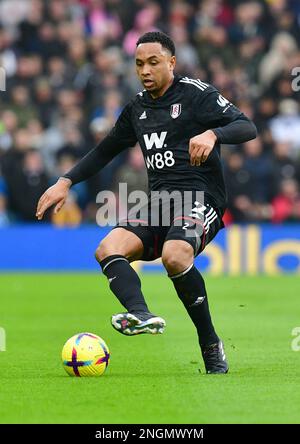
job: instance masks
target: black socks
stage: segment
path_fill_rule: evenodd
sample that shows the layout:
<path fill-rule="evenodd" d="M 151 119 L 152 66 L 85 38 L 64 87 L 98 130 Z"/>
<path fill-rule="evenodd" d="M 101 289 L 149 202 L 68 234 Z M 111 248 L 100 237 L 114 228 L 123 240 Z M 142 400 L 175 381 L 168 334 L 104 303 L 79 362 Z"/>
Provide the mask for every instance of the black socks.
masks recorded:
<path fill-rule="evenodd" d="M 111 255 L 100 262 L 103 272 L 109 280 L 110 288 L 122 305 L 126 308 L 128 312 L 143 311 L 149 312 L 148 308 L 141 290 L 141 282 L 137 274 L 130 265 L 128 260 L 123 255 Z"/>
<path fill-rule="evenodd" d="M 171 278 L 178 295 L 185 307 L 197 330 L 200 346 L 207 346 L 218 342 L 219 339 L 214 329 L 210 315 L 209 308 L 204 280 L 202 276 L 195 266 L 192 264 L 188 269 L 183 272 L 173 276 L 168 276 Z"/>
<path fill-rule="evenodd" d="M 199 271 L 198 271 L 193 264 L 183 272 L 173 276 L 168 276 L 171 278 L 177 293 L 184 305 L 197 330 L 199 341 L 201 347 L 217 343 L 219 339 L 212 324 L 204 281 Z M 109 280 L 110 288 L 115 295 L 128 312 L 136 312 L 138 311 L 149 312 L 149 310 L 141 290 L 141 282 L 137 274 L 130 265 L 127 259 L 121 255 L 111 255 L 100 262 L 103 272 Z"/>

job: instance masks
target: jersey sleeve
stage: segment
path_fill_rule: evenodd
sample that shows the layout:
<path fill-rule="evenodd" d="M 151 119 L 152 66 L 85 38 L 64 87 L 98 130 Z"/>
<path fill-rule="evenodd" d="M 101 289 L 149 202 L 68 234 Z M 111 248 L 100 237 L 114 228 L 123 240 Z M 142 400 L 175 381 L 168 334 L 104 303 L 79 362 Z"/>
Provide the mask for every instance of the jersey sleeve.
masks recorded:
<path fill-rule="evenodd" d="M 195 100 L 196 119 L 201 125 L 208 129 L 212 129 L 216 135 L 219 143 L 224 143 L 235 144 L 244 142 L 252 139 L 257 136 L 257 131 L 255 126 L 252 121 L 248 118 L 234 105 L 220 94 L 220 92 L 210 85 L 206 91 L 196 95 Z"/>
<path fill-rule="evenodd" d="M 211 127 L 212 126 L 223 126 L 235 120 L 244 114 L 228 100 L 221 95 L 220 92 L 210 85 L 204 92 L 198 92 L 198 94 L 195 94 L 195 98 L 194 105 L 196 113 L 196 117 L 199 122 L 205 126 Z"/>
<path fill-rule="evenodd" d="M 131 105 L 129 104 L 124 108 L 115 125 L 110 132 L 95 148 L 90 151 L 69 171 L 63 177 L 70 179 L 73 185 L 83 181 L 93 176 L 104 167 L 117 155 L 125 149 L 135 145 L 137 141 L 134 129 L 131 122 Z"/>
<path fill-rule="evenodd" d="M 137 142 L 137 138 L 132 124 L 131 115 L 132 103 L 130 102 L 123 110 L 122 112 L 110 133 L 110 136 L 116 140 L 118 145 L 124 147 L 129 147 L 134 146 Z"/>

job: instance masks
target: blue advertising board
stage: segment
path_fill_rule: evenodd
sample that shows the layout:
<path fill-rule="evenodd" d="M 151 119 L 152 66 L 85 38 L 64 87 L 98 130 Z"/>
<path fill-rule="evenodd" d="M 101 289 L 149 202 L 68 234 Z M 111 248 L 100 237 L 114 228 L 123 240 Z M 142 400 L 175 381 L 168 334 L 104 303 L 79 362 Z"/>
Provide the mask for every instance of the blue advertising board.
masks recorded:
<path fill-rule="evenodd" d="M 253 275 L 261 273 L 269 274 L 298 273 L 300 269 L 300 224 L 279 226 L 267 225 L 233 225 L 220 231 L 214 240 L 195 261 L 200 270 L 216 275 L 225 273 L 231 275 L 248 274 Z M 76 228 L 58 228 L 48 225 L 16 226 L 0 229 L 0 271 L 96 271 L 100 269 L 94 257 L 94 253 L 101 239 L 109 232 L 109 228 L 101 228 L 89 225 Z M 152 262 L 136 262 L 133 266 L 142 271 L 149 271 L 160 272 L 164 270 L 159 260 Z"/>

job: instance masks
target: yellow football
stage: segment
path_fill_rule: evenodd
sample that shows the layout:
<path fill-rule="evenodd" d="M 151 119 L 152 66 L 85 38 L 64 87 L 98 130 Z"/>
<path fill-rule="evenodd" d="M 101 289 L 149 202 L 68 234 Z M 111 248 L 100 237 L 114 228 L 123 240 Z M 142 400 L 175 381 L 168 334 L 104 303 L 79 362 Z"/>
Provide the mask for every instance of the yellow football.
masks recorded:
<path fill-rule="evenodd" d="M 104 340 L 100 337 L 91 333 L 81 333 L 75 335 L 69 339 L 67 341 L 63 347 L 62 352 L 62 360 L 65 371 L 71 376 L 99 376 L 103 375 L 109 363 L 110 357 L 110 352 Z"/>

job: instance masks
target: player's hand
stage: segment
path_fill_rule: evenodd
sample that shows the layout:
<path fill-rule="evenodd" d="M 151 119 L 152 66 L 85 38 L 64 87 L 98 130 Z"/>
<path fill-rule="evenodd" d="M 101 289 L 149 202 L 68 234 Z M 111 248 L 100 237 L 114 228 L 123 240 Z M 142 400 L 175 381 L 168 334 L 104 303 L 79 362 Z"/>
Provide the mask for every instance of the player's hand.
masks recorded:
<path fill-rule="evenodd" d="M 37 206 L 36 217 L 40 220 L 43 218 L 45 211 L 53 205 L 56 204 L 54 211 L 55 215 L 61 209 L 65 202 L 68 195 L 69 189 L 72 184 L 71 180 L 59 179 L 56 184 L 47 189 L 45 193 L 40 198 Z"/>
<path fill-rule="evenodd" d="M 190 139 L 189 146 L 190 162 L 192 166 L 199 166 L 206 161 L 215 144 L 217 137 L 212 130 L 208 130 L 203 133 L 196 136 Z"/>

